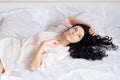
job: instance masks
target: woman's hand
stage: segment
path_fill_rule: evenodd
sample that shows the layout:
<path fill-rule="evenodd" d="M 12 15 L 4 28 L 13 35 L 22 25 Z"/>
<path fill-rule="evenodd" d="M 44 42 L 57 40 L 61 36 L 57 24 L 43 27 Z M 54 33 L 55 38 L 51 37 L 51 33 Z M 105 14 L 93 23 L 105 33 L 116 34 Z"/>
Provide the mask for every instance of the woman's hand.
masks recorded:
<path fill-rule="evenodd" d="M 49 39 L 51 40 L 47 40 L 43 42 L 44 45 L 49 46 L 58 46 L 59 44 L 59 42 L 58 41 L 54 39 Z"/>
<path fill-rule="evenodd" d="M 36 69 L 41 65 L 42 61 L 41 59 L 39 60 L 35 59 L 37 60 L 34 60 L 34 63 L 33 61 L 28 65 L 28 69 L 31 71 L 37 70 Z M 37 63 L 36 64 L 36 62 L 37 62 Z M 38 63 L 39 63 L 39 64 L 38 65 Z"/>
<path fill-rule="evenodd" d="M 29 70 L 33 71 L 39 67 L 41 65 L 42 61 L 42 56 L 43 50 L 46 46 L 50 45 L 48 46 L 58 46 L 59 44 L 59 42 L 58 41 L 54 39 L 50 39 L 50 40 L 43 41 L 39 48 L 39 49 L 35 55 L 33 57 L 28 67 L 29 69 Z"/>
<path fill-rule="evenodd" d="M 92 36 L 96 35 L 96 33 L 95 29 L 91 26 L 90 25 L 89 32 Z"/>
<path fill-rule="evenodd" d="M 84 21 L 74 17 L 70 17 L 68 18 L 71 25 L 79 24 L 83 24 L 88 26 L 89 28 L 90 26 L 89 32 L 92 36 L 96 35 L 96 32 L 94 28 L 89 24 L 85 22 Z"/>

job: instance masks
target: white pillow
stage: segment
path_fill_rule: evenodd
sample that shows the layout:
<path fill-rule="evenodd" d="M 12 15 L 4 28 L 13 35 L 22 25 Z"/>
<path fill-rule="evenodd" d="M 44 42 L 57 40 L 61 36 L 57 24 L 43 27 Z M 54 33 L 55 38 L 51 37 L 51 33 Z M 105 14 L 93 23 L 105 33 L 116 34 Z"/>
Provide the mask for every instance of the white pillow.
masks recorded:
<path fill-rule="evenodd" d="M 33 16 L 32 14 L 31 16 L 31 13 L 25 9 L 14 9 L 16 10 L 12 10 L 7 13 L 5 17 L 4 15 L 4 20 L 2 24 L 0 33 L 0 37 L 4 38 L 7 37 L 13 37 L 21 39 L 22 38 L 27 38 L 35 34 L 44 30 L 44 24 L 41 23 L 41 24 L 38 23 Z"/>
<path fill-rule="evenodd" d="M 88 11 L 84 13 L 84 14 L 77 16 L 77 18 L 82 20 L 94 27 L 96 31 L 96 33 L 102 36 L 106 35 L 105 34 L 104 25 L 102 18 L 103 20 L 104 16 L 103 14 L 100 15 L 96 14 L 92 11 Z M 101 12 L 102 14 L 102 11 Z"/>
<path fill-rule="evenodd" d="M 48 28 L 45 30 L 54 31 L 55 28 L 64 21 L 64 19 L 70 16 L 76 16 L 84 13 L 85 11 L 86 10 L 76 8 L 72 6 L 68 5 L 62 5 L 64 6 L 59 6 L 52 8 L 49 12 L 48 24 Z"/>
<path fill-rule="evenodd" d="M 1 27 L 4 17 L 5 12 L 0 12 L 0 27 Z"/>
<path fill-rule="evenodd" d="M 120 17 L 120 11 L 116 9 L 120 6 L 120 5 L 115 5 L 113 6 L 107 6 L 105 9 L 105 22 L 104 29 L 107 35 L 111 36 L 113 38 L 114 44 L 115 42 L 117 46 L 119 44 L 120 46 L 120 20 L 119 15 Z"/>
<path fill-rule="evenodd" d="M 49 9 L 45 8 L 41 8 L 43 7 L 39 8 L 28 8 L 24 10 L 28 11 L 33 17 L 33 20 L 41 25 L 42 29 L 45 30 L 48 25 L 49 14 L 48 16 L 49 12 Z"/>
<path fill-rule="evenodd" d="M 81 14 L 85 12 L 85 10 L 81 9 L 79 9 L 75 7 L 68 5 L 70 6 L 67 5 L 63 5 L 65 6 L 60 7 L 62 6 L 58 6 L 53 8 L 49 11 L 49 18 L 48 25 L 56 27 L 57 26 L 67 17 L 72 16 L 76 16 Z"/>
<path fill-rule="evenodd" d="M 1 23 L 1 22 L 3 18 L 3 17 L 0 13 L 0 25 Z"/>
<path fill-rule="evenodd" d="M 65 7 L 65 5 L 53 8 L 51 11 L 50 9 L 49 16 L 50 17 L 48 22 L 49 26 L 48 25 L 49 29 L 48 27 L 47 30 L 52 31 L 58 32 L 57 31 L 57 27 L 63 23 L 61 22 L 65 21 L 63 20 L 70 16 L 75 17 L 84 21 L 90 24 L 95 28 L 97 33 L 101 35 L 104 35 L 105 33 L 104 29 L 103 28 L 104 22 L 103 24 L 104 20 L 104 13 L 103 6 L 101 5 L 95 5 L 91 7 L 92 6 L 88 7 L 85 7 L 87 6 L 83 5 L 75 4 L 77 5 L 72 6 L 74 5 L 66 5 Z M 59 33 L 59 30 L 58 31 Z"/>

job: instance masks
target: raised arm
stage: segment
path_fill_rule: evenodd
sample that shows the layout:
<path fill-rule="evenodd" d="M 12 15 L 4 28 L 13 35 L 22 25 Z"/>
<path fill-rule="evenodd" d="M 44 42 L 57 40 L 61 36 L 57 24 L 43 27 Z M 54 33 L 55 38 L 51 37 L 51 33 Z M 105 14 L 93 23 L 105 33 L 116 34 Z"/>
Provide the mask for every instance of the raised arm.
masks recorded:
<path fill-rule="evenodd" d="M 72 17 L 70 17 L 68 18 L 71 25 L 79 24 L 83 24 L 88 26 L 89 28 L 90 26 L 89 33 L 93 35 L 93 36 L 96 35 L 96 31 L 95 30 L 91 25 L 87 23 L 82 20 Z"/>
<path fill-rule="evenodd" d="M 77 18 L 71 17 L 68 18 L 71 25 L 74 25 L 79 23 L 80 24 L 84 24 L 90 27 L 93 27 L 91 25 L 85 22 L 84 21 Z"/>

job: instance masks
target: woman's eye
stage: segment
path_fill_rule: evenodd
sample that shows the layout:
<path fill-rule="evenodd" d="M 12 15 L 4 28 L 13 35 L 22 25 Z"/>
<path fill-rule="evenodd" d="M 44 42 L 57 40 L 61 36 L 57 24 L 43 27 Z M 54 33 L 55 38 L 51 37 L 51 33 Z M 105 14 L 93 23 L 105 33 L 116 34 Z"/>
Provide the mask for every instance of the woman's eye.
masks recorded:
<path fill-rule="evenodd" d="M 78 31 L 76 30 L 78 29 L 74 28 L 75 31 Z"/>
<path fill-rule="evenodd" d="M 78 35 L 79 39 L 81 37 L 79 33 Z"/>
<path fill-rule="evenodd" d="M 80 34 L 79 37 L 80 39 Z"/>

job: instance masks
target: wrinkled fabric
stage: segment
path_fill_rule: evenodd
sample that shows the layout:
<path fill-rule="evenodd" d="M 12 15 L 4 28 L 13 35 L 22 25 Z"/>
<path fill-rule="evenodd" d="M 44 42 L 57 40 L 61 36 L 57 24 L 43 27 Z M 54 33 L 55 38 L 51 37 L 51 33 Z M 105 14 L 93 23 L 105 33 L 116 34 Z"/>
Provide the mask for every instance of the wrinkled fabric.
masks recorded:
<path fill-rule="evenodd" d="M 49 39 L 53 39 L 58 36 L 57 35 L 57 34 L 53 32 L 43 32 L 39 33 L 26 40 L 23 39 L 21 40 L 13 38 L 8 38 L 1 40 L 0 41 L 0 57 L 2 62 L 4 66 L 6 71 L 9 71 L 15 69 L 26 69 L 29 63 L 33 56 L 37 51 L 38 50 L 41 43 L 41 42 Z M 49 67 L 47 66 L 52 66 L 50 65 L 55 64 L 64 58 L 69 55 L 68 48 L 69 50 L 69 47 L 65 47 L 62 45 L 58 45 L 60 46 L 48 46 L 44 48 L 42 59 L 42 63 L 40 67 L 39 68 L 43 69 Z"/>

